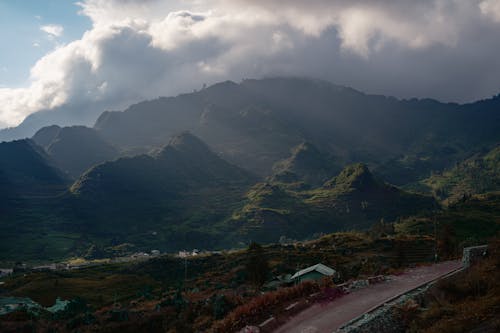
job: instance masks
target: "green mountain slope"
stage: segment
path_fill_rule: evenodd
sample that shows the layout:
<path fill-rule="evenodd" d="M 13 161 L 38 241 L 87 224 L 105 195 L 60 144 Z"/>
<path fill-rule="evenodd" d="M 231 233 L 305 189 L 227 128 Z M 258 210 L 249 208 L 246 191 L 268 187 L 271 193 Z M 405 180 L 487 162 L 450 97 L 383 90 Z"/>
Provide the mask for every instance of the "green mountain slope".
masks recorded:
<path fill-rule="evenodd" d="M 458 201 L 468 196 L 494 191 L 500 190 L 500 146 L 497 147 L 486 153 L 476 155 L 458 164 L 454 167 L 441 173 L 432 176 L 420 183 L 420 188 L 432 192 L 436 197 L 449 203 Z"/>
<path fill-rule="evenodd" d="M 51 196 L 56 195 L 64 191 L 67 187 L 68 180 L 66 175 L 55 167 L 54 163 L 50 159 L 44 151 L 31 140 L 19 140 L 17 141 L 0 143 L 0 176 L 3 182 L 0 191 L 4 196 L 13 197 L 28 197 Z"/>
<path fill-rule="evenodd" d="M 247 200 L 242 209 L 234 213 L 232 223 L 240 238 L 246 241 L 253 239 L 271 241 L 277 241 L 280 236 L 284 236 L 298 239 L 310 236 L 315 233 L 336 231 L 357 228 L 367 228 L 377 221 L 383 218 L 387 221 L 393 221 L 399 217 L 411 215 L 423 211 L 428 211 L 438 208 L 435 200 L 430 197 L 408 193 L 375 178 L 364 164 L 355 164 L 347 167 L 336 177 L 327 182 L 324 186 L 311 190 L 305 190 L 286 183 L 260 183 L 254 186 L 247 194 Z"/>
<path fill-rule="evenodd" d="M 28 140 L 0 144 L 0 257 L 53 258 L 80 253 L 90 245 L 105 246 L 132 243 L 139 249 L 174 251 L 185 248 L 220 248 L 233 246 L 255 240 L 262 242 L 276 241 L 282 236 L 301 239 L 317 233 L 368 227 L 381 219 L 388 221 L 436 209 L 437 205 L 433 198 L 406 192 L 388 183 L 400 186 L 417 183 L 429 193 L 434 192 L 441 199 L 452 202 L 466 195 L 498 189 L 499 152 L 498 147 L 487 153 L 500 142 L 500 97 L 463 105 L 426 100 L 404 100 L 367 94 L 323 81 L 291 78 L 276 78 L 260 80 L 246 80 L 239 84 L 227 81 L 193 93 L 139 103 L 122 112 L 104 112 L 93 128 L 53 126 L 41 129 L 33 138 L 43 149 Z M 68 192 L 66 177 L 59 167 L 77 179 Z M 133 157 L 116 159 L 119 152 Z M 131 155 L 153 151 L 150 155 Z M 340 166 L 350 165 L 341 171 Z"/>
<path fill-rule="evenodd" d="M 313 145 L 306 142 L 299 145 L 293 148 L 291 156 L 284 160 L 276 163 L 273 167 L 273 179 L 277 181 L 290 182 L 298 181 L 299 180 L 314 186 L 322 185 L 327 180 L 331 178 L 339 172 L 341 168 L 338 165 L 333 159 L 326 154 L 321 152 Z"/>
<path fill-rule="evenodd" d="M 476 194 L 459 201 L 451 203 L 441 211 L 436 214 L 425 214 L 416 218 L 402 219 L 396 226 L 396 230 L 402 235 L 407 235 L 416 234 L 434 236 L 436 229 L 440 233 L 445 233 L 449 246 L 455 247 L 459 252 L 457 255 L 461 254 L 462 247 L 467 246 L 481 245 L 487 243 L 490 238 L 496 236 L 500 231 L 500 192 L 496 191 L 483 194 Z"/>
<path fill-rule="evenodd" d="M 154 156 L 143 155 L 129 158 L 123 158 L 96 166 L 85 173 L 73 184 L 68 202 L 72 209 L 68 214 L 75 214 L 75 219 L 80 221 L 89 232 L 101 238 L 105 235 L 135 243 L 154 245 L 162 249 L 177 249 L 184 244 L 192 244 L 199 240 L 199 247 L 212 245 L 213 241 L 210 234 L 216 231 L 215 225 L 229 215 L 234 204 L 240 200 L 245 190 L 256 181 L 256 177 L 223 160 L 215 154 L 199 139 L 187 132 L 173 138 L 170 143 Z M 192 239 L 185 242 L 186 235 Z M 152 233 L 158 236 L 152 237 Z"/>
<path fill-rule="evenodd" d="M 69 249 L 72 236 L 64 226 L 59 216 L 61 205 L 60 199 L 68 189 L 69 183 L 68 177 L 64 173 L 57 169 L 43 149 L 30 140 L 20 140 L 6 143 L 0 143 L 0 260 L 15 260 L 19 258 L 43 258 L 48 259 L 60 257 Z"/>
<path fill-rule="evenodd" d="M 169 143 L 154 156 L 144 155 L 133 157 L 123 158 L 96 166 L 88 171 L 77 180 L 71 189 L 74 194 L 95 198 L 95 194 L 106 198 L 110 194 L 136 193 L 140 194 L 150 191 L 154 193 L 166 193 L 197 186 L 205 186 L 236 183 L 237 184 L 249 182 L 253 177 L 247 172 L 225 161 L 212 152 L 207 145 L 194 136 L 188 133 L 184 133 L 172 138 Z M 109 197 L 109 201 L 115 198 Z"/>

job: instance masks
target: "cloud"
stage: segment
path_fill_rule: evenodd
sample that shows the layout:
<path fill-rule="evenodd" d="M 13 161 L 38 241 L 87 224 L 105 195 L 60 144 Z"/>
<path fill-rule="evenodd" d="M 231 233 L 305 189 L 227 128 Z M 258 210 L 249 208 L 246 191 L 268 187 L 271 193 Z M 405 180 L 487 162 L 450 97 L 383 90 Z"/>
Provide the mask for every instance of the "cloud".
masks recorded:
<path fill-rule="evenodd" d="M 280 75 L 300 75 L 322 78 L 370 92 L 407 97 L 432 97 L 444 100 L 467 101 L 490 96 L 498 92 L 500 85 L 500 60 L 495 56 L 500 48 L 499 1 L 487 0 L 456 1 L 452 0 L 312 0 L 308 1 L 294 0 L 273 1 L 269 0 L 87 0 L 80 3 L 81 13 L 92 20 L 93 26 L 80 39 L 58 47 L 39 60 L 31 70 L 29 86 L 17 89 L 0 88 L 0 121 L 14 126 L 29 114 L 41 110 L 60 108 L 79 110 L 96 108 L 117 109 L 141 100 L 188 91 L 219 80 Z M 51 26 L 45 31 L 54 37 L 64 32 Z"/>
<path fill-rule="evenodd" d="M 40 27 L 40 30 L 48 34 L 49 36 L 54 37 L 59 37 L 63 35 L 64 29 L 61 25 L 49 24 L 51 25 L 45 25 Z"/>
<path fill-rule="evenodd" d="M 498 0 L 484 0 L 479 4 L 482 13 L 487 16 L 491 18 L 496 22 L 500 22 L 500 1 Z"/>

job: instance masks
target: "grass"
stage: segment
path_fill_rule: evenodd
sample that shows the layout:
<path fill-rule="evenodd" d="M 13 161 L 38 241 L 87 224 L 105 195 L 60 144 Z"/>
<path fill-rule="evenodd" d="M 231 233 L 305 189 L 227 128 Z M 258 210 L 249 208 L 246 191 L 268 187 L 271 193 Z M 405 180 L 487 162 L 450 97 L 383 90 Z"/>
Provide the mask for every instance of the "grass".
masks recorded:
<path fill-rule="evenodd" d="M 497 282 L 500 277 L 500 238 L 496 238 L 490 244 L 488 258 L 483 260 L 460 275 L 440 282 L 430 291 L 411 318 L 407 325 L 409 332 L 437 333 L 472 332 L 492 332 L 500 330 L 500 287 Z"/>
<path fill-rule="evenodd" d="M 83 331 L 98 327 L 106 327 L 109 331 L 119 325 L 121 331 L 139 331 L 151 324 L 158 325 L 163 331 L 180 332 L 208 331 L 216 319 L 222 319 L 232 310 L 247 304 L 262 293 L 248 282 L 245 268 L 250 255 L 244 250 L 232 250 L 219 253 L 201 255 L 184 259 L 167 255 L 142 262 L 103 265 L 84 269 L 59 272 L 41 272 L 14 276 L 4 280 L 6 295 L 29 297 L 45 305 L 52 305 L 57 296 L 64 299 L 83 298 L 91 306 L 97 327 L 79 323 Z M 336 269 L 344 279 L 375 275 L 393 272 L 400 265 L 398 251 L 424 246 L 429 243 L 429 237 L 416 235 L 402 238 L 386 237 L 378 238 L 366 233 L 354 232 L 344 232 L 326 235 L 318 239 L 290 244 L 263 246 L 264 254 L 269 263 L 269 276 L 293 273 L 298 270 L 320 262 Z M 120 324 L 110 319 L 112 311 L 126 314 L 130 320 Z M 50 318 L 40 318 L 37 327 L 53 325 Z M 0 318 L 0 327 L 10 317 Z M 16 324 L 8 321 L 8 325 L 22 325 L 22 320 Z M 116 301 L 121 304 L 117 307 L 110 307 Z M 57 323 L 64 326 L 74 319 L 69 321 Z M 188 279 L 184 281 L 186 264 Z M 152 332 L 160 329 L 148 328 Z M 397 246 L 402 242 L 406 246 Z"/>
<path fill-rule="evenodd" d="M 435 174 L 421 182 L 415 187 L 425 191 L 432 191 L 434 195 L 440 199 L 446 204 L 452 204 L 460 201 L 463 197 L 498 190 L 500 183 L 500 146 L 499 146 L 484 154 L 476 155 L 458 164 L 454 167 L 439 174 Z"/>
<path fill-rule="evenodd" d="M 147 276 L 138 274 L 125 274 L 120 270 L 120 266 L 106 265 L 85 269 L 72 272 L 53 272 L 33 273 L 8 279 L 3 287 L 11 291 L 12 296 L 28 297 L 45 306 L 53 305 L 57 297 L 64 299 L 73 299 L 78 297 L 82 297 L 94 307 L 98 308 L 114 302 L 134 298 L 140 290 L 146 286 L 150 286 L 154 287 L 158 286 L 158 282 Z"/>
<path fill-rule="evenodd" d="M 454 238 L 457 244 L 470 245 L 476 245 L 484 242 L 500 231 L 500 192 L 492 192 L 487 194 L 475 195 L 466 200 L 451 205 L 445 209 L 434 214 L 423 214 L 419 216 L 402 219 L 396 225 L 396 230 L 400 235 L 407 234 L 434 235 L 434 223 L 437 223 L 438 231 L 443 229 L 449 227 L 454 234 Z"/>

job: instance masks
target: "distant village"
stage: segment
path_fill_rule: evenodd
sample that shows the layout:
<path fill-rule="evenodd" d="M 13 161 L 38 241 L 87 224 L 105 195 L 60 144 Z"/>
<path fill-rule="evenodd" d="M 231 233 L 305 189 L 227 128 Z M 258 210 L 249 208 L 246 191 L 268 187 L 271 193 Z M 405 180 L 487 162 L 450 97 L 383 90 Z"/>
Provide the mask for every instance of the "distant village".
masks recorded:
<path fill-rule="evenodd" d="M 0 278 L 8 276 L 12 274 L 21 273 L 50 271 L 73 270 L 97 266 L 105 264 L 116 263 L 121 263 L 148 260 L 159 257 L 163 254 L 158 250 L 153 250 L 149 252 L 138 252 L 125 256 L 95 260 L 87 260 L 79 258 L 65 262 L 45 264 L 43 265 L 30 266 L 27 264 L 18 262 L 12 268 L 0 268 Z M 330 277 L 334 278 L 338 277 L 338 272 L 334 269 L 320 263 L 314 265 L 298 271 L 294 274 L 289 274 L 280 276 L 276 276 L 266 283 L 265 288 L 269 289 L 273 289 L 284 286 L 299 283 L 304 281 L 319 280 L 325 277 Z M 188 258 L 203 255 L 218 254 L 222 251 L 201 251 L 197 249 L 191 250 L 181 250 L 173 256 L 186 259 Z M 0 285 L 4 283 L 0 282 Z"/>
<path fill-rule="evenodd" d="M 158 250 L 153 250 L 150 252 L 137 252 L 127 256 L 93 260 L 86 260 L 82 258 L 73 259 L 66 262 L 54 263 L 31 266 L 25 263 L 18 262 L 12 268 L 0 268 L 0 278 L 14 273 L 31 272 L 66 270 L 80 269 L 94 266 L 98 266 L 103 264 L 127 262 L 147 260 L 153 258 L 159 257 L 162 253 Z M 178 257 L 185 256 L 185 253 L 193 253 L 195 252 L 184 251 L 180 251 Z"/>

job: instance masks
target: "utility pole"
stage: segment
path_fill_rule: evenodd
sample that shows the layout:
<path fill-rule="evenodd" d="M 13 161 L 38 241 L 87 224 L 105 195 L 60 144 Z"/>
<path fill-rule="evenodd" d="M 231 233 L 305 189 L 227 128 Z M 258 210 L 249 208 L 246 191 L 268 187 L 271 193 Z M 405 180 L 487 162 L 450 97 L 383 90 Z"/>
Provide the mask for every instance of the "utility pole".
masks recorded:
<path fill-rule="evenodd" d="M 437 262 L 438 260 L 438 252 L 437 254 L 438 247 L 437 230 L 437 222 L 435 214 L 434 217 L 434 252 L 434 261 Z"/>
<path fill-rule="evenodd" d="M 187 292 L 187 253 L 184 258 L 184 287 L 186 294 Z"/>

